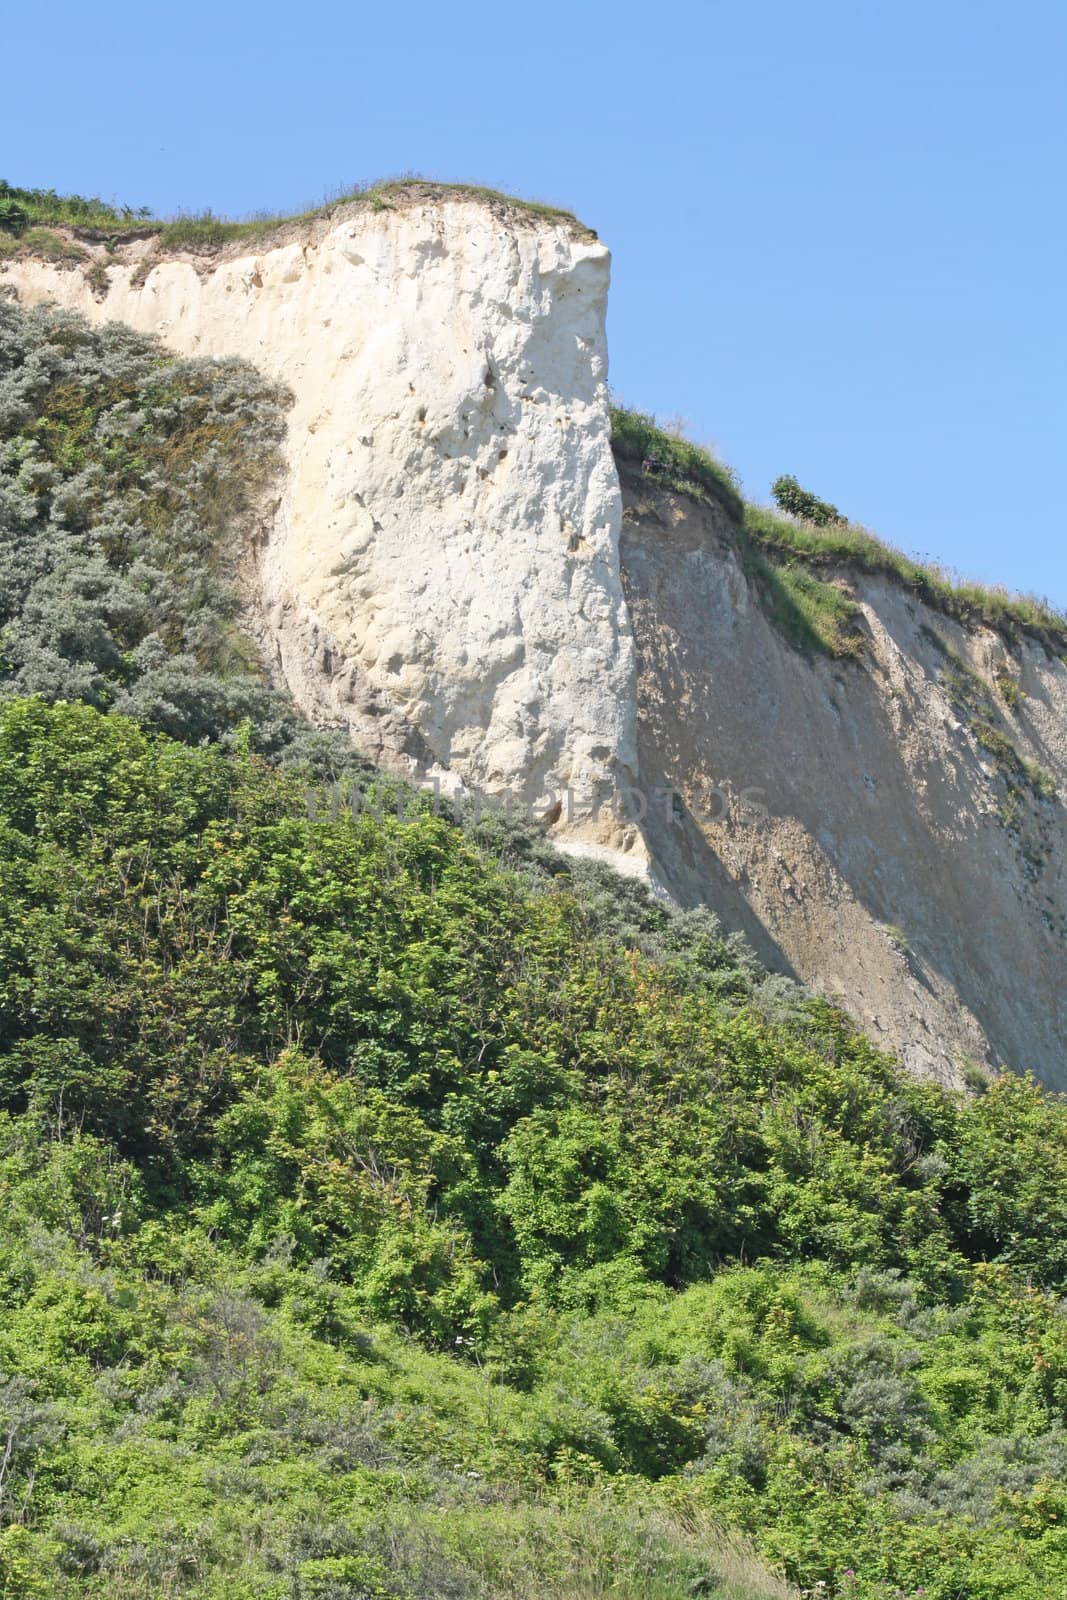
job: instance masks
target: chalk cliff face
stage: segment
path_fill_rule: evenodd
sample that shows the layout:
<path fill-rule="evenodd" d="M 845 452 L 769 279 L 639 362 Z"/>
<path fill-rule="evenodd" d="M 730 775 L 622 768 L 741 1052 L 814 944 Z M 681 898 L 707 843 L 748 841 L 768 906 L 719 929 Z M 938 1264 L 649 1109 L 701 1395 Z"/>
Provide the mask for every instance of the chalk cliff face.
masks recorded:
<path fill-rule="evenodd" d="M 1067 798 L 1067 667 L 1035 642 L 1011 646 L 989 630 L 964 630 L 887 580 L 849 578 L 869 636 L 863 663 L 806 660 L 772 627 L 746 574 L 726 515 L 665 489 L 639 468 L 616 469 L 610 446 L 604 329 L 609 253 L 577 226 L 475 199 L 414 191 L 382 210 L 360 204 L 209 255 L 160 257 L 150 237 L 105 255 L 106 292 L 79 268 L 14 258 L 0 270 L 0 288 L 157 333 L 179 353 L 244 356 L 293 392 L 285 476 L 255 548 L 238 555 L 254 628 L 273 672 L 314 719 L 348 727 L 357 743 L 387 767 L 530 799 L 571 794 L 548 818 L 559 843 L 641 873 L 683 903 L 708 902 L 774 966 L 842 999 L 868 1029 L 916 1070 L 948 1079 L 998 1060 L 1067 1088 L 1067 808 L 1026 778 L 1039 767 Z M 996 756 L 975 735 L 974 698 L 1005 740 Z M 596 807 L 623 794 L 623 816 Z"/>
<path fill-rule="evenodd" d="M 114 318 L 159 335 L 180 353 L 242 355 L 292 391 L 285 487 L 251 565 L 258 633 L 277 671 L 309 714 L 348 725 L 357 741 L 380 761 L 403 770 L 446 773 L 482 790 L 510 790 L 530 800 L 571 788 L 583 811 L 634 775 L 635 687 L 631 636 L 619 571 L 620 490 L 610 449 L 604 327 L 610 256 L 603 246 L 571 224 L 455 198 L 374 209 L 364 206 L 219 257 L 156 259 L 150 239 L 108 259 L 108 291 L 94 294 L 83 274 L 34 261 L 13 263 L 5 277 L 27 302 L 51 297 L 95 319 Z"/>

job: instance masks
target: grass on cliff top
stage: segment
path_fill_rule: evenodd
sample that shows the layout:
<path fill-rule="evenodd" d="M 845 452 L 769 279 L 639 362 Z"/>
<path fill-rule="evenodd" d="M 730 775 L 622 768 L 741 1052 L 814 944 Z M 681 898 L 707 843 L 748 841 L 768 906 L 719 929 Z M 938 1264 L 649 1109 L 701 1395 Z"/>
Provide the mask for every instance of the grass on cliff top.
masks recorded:
<path fill-rule="evenodd" d="M 777 588 L 776 600 L 783 618 L 794 614 L 786 630 L 834 656 L 860 654 L 860 641 L 849 629 L 849 613 L 857 610 L 825 575 L 839 568 L 892 578 L 933 608 L 967 625 L 984 624 L 1010 636 L 1019 632 L 1033 635 L 1058 653 L 1067 648 L 1067 615 L 1040 597 L 1015 594 L 1004 588 L 963 581 L 939 565 L 910 557 L 857 523 L 821 526 L 743 500 L 734 473 L 704 448 L 658 424 L 653 416 L 612 406 L 613 446 L 621 460 L 640 463 L 657 481 L 703 500 L 710 496 L 728 509 L 749 553 L 762 554 L 757 575 Z"/>
<path fill-rule="evenodd" d="M 616 455 L 629 462 L 640 463 L 659 480 L 678 490 L 704 498 L 710 495 L 721 503 L 739 521 L 744 515 L 744 505 L 734 473 L 703 447 L 691 441 L 681 433 L 660 426 L 653 415 L 611 404 L 612 442 Z"/>
<path fill-rule="evenodd" d="M 402 198 L 405 191 L 439 191 L 443 195 L 463 196 L 489 204 L 497 203 L 534 216 L 564 221 L 587 235 L 592 233 L 570 211 L 540 202 L 526 200 L 488 187 L 435 181 L 414 174 L 348 186 L 326 197 L 321 204 L 296 213 L 264 213 L 237 220 L 220 217 L 209 211 L 166 218 L 153 217 L 149 209 L 112 204 L 97 197 L 58 194 L 53 190 L 16 188 L 0 180 L 0 200 L 9 200 L 19 207 L 30 224 L 64 226 L 106 236 L 115 240 L 157 229 L 161 249 L 210 251 L 236 239 L 263 237 L 289 223 L 309 222 L 344 204 L 362 202 L 375 210 L 383 210 Z"/>
<path fill-rule="evenodd" d="M 17 256 L 31 256 L 48 261 L 84 261 L 88 259 L 88 252 L 68 236 L 64 236 L 47 227 L 30 226 L 18 235 L 0 231 L 0 261 Z"/>

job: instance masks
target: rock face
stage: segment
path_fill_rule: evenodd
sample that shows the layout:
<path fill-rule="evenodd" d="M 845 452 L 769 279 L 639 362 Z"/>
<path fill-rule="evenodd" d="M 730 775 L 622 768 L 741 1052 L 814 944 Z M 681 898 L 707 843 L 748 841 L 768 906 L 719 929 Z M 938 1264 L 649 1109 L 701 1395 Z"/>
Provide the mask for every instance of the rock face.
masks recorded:
<path fill-rule="evenodd" d="M 293 391 L 285 489 L 255 557 L 252 575 L 260 640 L 300 704 L 313 716 L 345 724 L 371 755 L 400 770 L 445 773 L 488 792 L 508 790 L 529 801 L 570 788 L 583 812 L 634 775 L 635 687 L 631 636 L 619 572 L 620 491 L 610 447 L 604 329 L 610 257 L 603 246 L 571 224 L 462 199 L 429 200 L 374 209 L 365 205 L 224 256 L 156 259 L 149 239 L 108 260 L 108 290 L 94 294 L 83 273 L 19 260 L 5 274 L 25 301 L 52 297 L 95 320 L 114 318 L 159 335 L 181 354 L 241 355 Z"/>
<path fill-rule="evenodd" d="M 106 255 L 107 291 L 78 267 L 14 258 L 0 267 L 0 285 L 29 303 L 45 298 L 156 333 L 181 354 L 244 356 L 293 391 L 285 479 L 255 549 L 238 554 L 254 628 L 273 671 L 313 719 L 341 725 L 384 766 L 541 803 L 559 843 L 642 874 L 682 903 L 709 902 L 772 965 L 843 999 L 860 1021 L 916 1071 L 948 1079 L 998 1060 L 1067 1088 L 1067 811 L 1038 770 L 1067 798 L 1067 667 L 1035 642 L 1011 646 L 989 630 L 964 630 L 887 581 L 843 576 L 861 604 L 869 640 L 862 664 L 805 659 L 773 628 L 744 570 L 726 514 L 665 490 L 640 469 L 617 469 L 610 448 L 604 329 L 609 253 L 568 221 L 419 189 L 379 209 L 360 204 L 209 255 L 159 255 L 151 237 Z M 1001 736 L 995 750 L 976 736 L 979 720 Z"/>
<path fill-rule="evenodd" d="M 685 904 L 710 900 L 727 922 L 743 929 L 768 964 L 844 1001 L 874 1037 L 919 1073 L 955 1081 L 969 1062 L 981 1067 L 1001 1061 L 1067 1088 L 1067 666 L 1034 641 L 1012 647 L 989 629 L 968 630 L 927 607 L 889 579 L 848 578 L 866 623 L 866 652 L 860 663 L 804 658 L 772 627 L 745 574 L 727 517 L 713 507 L 663 490 L 624 467 L 623 569 L 638 653 L 639 767 L 643 789 L 651 796 L 678 795 L 672 808 L 650 803 L 645 840 L 662 882 Z M 985 722 L 1006 742 L 992 753 L 977 736 Z M 1041 793 L 1050 778 L 1061 799 Z"/>

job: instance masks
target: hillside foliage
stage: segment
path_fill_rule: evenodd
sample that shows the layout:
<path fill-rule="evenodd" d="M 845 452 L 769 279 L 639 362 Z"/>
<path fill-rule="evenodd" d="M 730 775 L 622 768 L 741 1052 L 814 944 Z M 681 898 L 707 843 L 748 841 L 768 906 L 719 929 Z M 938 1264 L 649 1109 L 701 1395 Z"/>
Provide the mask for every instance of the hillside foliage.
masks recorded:
<path fill-rule="evenodd" d="M 242 724 L 251 729 L 254 746 L 283 758 L 325 761 L 330 769 L 362 766 L 343 739 L 313 734 L 285 698 L 268 686 L 256 648 L 241 628 L 236 576 L 238 553 L 252 541 L 278 465 L 289 397 L 238 360 L 176 359 L 154 339 L 113 323 L 95 330 L 77 315 L 47 306 L 25 311 L 0 300 L 0 696 L 37 694 L 117 711 L 190 742 L 231 740 Z"/>
<path fill-rule="evenodd" d="M 765 975 L 708 912 L 681 914 L 494 816 L 458 825 L 430 799 L 345 760 L 261 683 L 225 564 L 270 473 L 285 401 L 234 364 L 178 363 L 127 331 L 0 306 L 0 527 L 5 603 L 0 738 L 0 1595 L 5 1600 L 580 1600 L 853 1596 L 860 1600 L 1043 1600 L 1067 1585 L 1067 1103 L 1012 1076 L 965 1097 L 908 1078 L 829 1005 Z"/>
<path fill-rule="evenodd" d="M 1036 1597 L 1067 1567 L 1067 1317 L 1067 1108 L 1028 1082 L 1005 1078 L 970 1100 L 909 1080 L 826 1005 L 810 1001 L 776 1022 L 724 945 L 679 926 L 654 960 L 597 932 L 565 874 L 532 888 L 428 804 L 404 817 L 364 804 L 309 816 L 304 782 L 245 750 L 191 749 L 90 707 L 12 699 L 0 716 L 0 1076 L 4 1250 L 0 1401 L 14 1443 L 0 1552 L 8 1594 L 464 1595 L 621 1592 L 567 1565 L 586 1516 L 634 1594 L 678 1595 L 715 1574 L 725 1525 L 805 1588 L 865 1596 Z M 516 1527 L 531 1544 L 517 1570 L 505 1570 Z"/>

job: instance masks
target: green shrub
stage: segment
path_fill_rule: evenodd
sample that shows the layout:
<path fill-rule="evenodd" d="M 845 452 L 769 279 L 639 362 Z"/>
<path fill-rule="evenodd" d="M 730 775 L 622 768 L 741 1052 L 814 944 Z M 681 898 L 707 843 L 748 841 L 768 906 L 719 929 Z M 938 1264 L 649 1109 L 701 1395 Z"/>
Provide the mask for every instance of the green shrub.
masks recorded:
<path fill-rule="evenodd" d="M 238 603 L 223 552 L 237 544 L 275 467 L 286 399 L 238 362 L 183 362 L 166 355 L 156 342 L 116 325 L 92 331 L 79 317 L 48 307 L 27 311 L 0 304 L 0 595 L 0 693 L 40 693 L 119 709 L 189 738 L 224 737 L 251 716 L 267 741 L 296 732 L 290 708 L 267 690 L 254 656 L 237 628 Z"/>
<path fill-rule="evenodd" d="M 7 232 L 17 235 L 23 232 L 28 225 L 30 220 L 28 212 L 20 205 L 16 199 L 0 191 L 0 232 Z"/>
<path fill-rule="evenodd" d="M 771 487 L 772 496 L 780 509 L 790 515 L 820 526 L 836 525 L 845 526 L 848 520 L 831 504 L 821 500 L 801 487 L 796 478 L 789 474 L 777 478 Z"/>

